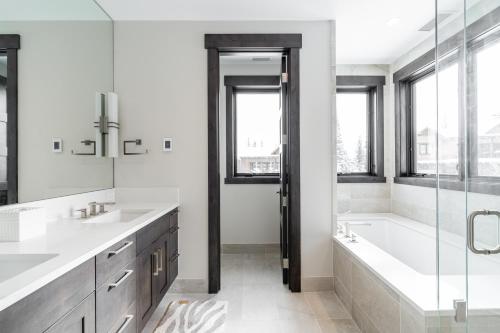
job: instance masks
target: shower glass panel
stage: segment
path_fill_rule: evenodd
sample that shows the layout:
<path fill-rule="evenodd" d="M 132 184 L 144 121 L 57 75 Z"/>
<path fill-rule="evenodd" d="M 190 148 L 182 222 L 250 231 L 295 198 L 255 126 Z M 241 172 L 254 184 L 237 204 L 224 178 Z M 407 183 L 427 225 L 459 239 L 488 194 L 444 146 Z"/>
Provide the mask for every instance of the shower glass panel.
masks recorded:
<path fill-rule="evenodd" d="M 435 67 L 437 96 L 436 133 L 434 137 L 437 147 L 436 159 L 437 179 L 436 229 L 438 242 L 437 250 L 438 266 L 438 291 L 439 321 L 428 324 L 428 331 L 481 333 L 500 332 L 500 212 L 500 169 L 500 90 L 498 82 L 500 77 L 500 0 L 437 0 L 436 57 Z"/>

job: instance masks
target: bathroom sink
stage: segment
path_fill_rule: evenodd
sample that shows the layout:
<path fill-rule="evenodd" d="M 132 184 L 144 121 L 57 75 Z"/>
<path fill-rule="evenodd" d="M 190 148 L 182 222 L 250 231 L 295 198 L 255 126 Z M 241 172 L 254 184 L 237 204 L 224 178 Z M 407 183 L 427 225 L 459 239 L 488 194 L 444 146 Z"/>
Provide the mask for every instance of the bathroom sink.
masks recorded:
<path fill-rule="evenodd" d="M 118 223 L 127 223 L 132 221 L 143 215 L 148 213 L 152 211 L 147 209 L 117 209 L 89 219 L 82 221 L 82 223 L 89 224 L 97 224 Z"/>
<path fill-rule="evenodd" d="M 59 254 L 0 254 L 0 283 L 24 272 L 53 258 Z"/>

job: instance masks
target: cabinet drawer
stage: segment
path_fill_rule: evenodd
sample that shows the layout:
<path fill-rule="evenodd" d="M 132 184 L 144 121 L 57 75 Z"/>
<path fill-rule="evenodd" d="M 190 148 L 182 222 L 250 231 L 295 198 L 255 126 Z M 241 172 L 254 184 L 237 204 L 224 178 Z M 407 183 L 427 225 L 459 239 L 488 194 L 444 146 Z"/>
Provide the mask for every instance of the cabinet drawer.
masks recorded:
<path fill-rule="evenodd" d="M 55 323 L 67 313 L 78 305 L 89 295 L 94 291 L 95 285 L 95 261 L 93 257 L 92 259 L 75 268 L 38 290 L 21 300 L 0 312 L 0 328 L 2 333 L 11 333 L 9 332 L 24 333 L 43 332 Z"/>
<path fill-rule="evenodd" d="M 46 333 L 95 333 L 95 293 L 92 293 L 81 303 L 74 309 L 69 313 L 62 318 L 56 323 L 47 330 Z"/>
<path fill-rule="evenodd" d="M 136 253 L 139 254 L 145 249 L 157 240 L 164 234 L 168 231 L 169 227 L 169 216 L 168 214 L 161 217 L 154 222 L 153 222 L 143 229 L 137 232 L 137 242 Z"/>
<path fill-rule="evenodd" d="M 135 303 L 133 303 L 128 309 L 123 316 L 119 318 L 117 322 L 113 325 L 109 331 L 111 333 L 136 333 L 137 329 L 136 308 Z"/>
<path fill-rule="evenodd" d="M 114 275 L 135 259 L 136 255 L 136 239 L 134 234 L 113 245 L 96 256 L 96 287 L 98 288 L 106 281 L 107 281 Z"/>
<path fill-rule="evenodd" d="M 99 288 L 96 292 L 96 325 L 98 333 L 105 332 L 109 332 L 112 326 L 118 321 L 126 316 L 131 305 L 135 302 L 136 294 L 136 262 L 134 261 L 114 275 Z"/>

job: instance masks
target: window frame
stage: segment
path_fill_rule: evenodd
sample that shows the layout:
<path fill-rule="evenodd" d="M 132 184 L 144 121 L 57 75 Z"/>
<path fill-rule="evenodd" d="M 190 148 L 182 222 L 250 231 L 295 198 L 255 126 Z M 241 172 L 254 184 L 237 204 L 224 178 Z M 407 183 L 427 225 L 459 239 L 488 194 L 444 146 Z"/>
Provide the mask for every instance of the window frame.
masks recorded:
<path fill-rule="evenodd" d="M 357 93 L 364 92 L 368 93 L 367 112 L 367 128 L 368 140 L 367 144 L 368 150 L 368 172 L 337 173 L 337 183 L 386 183 L 386 178 L 384 175 L 384 104 L 383 87 L 385 84 L 385 76 L 344 76 L 340 75 L 336 77 L 336 93 Z"/>
<path fill-rule="evenodd" d="M 280 173 L 255 174 L 243 173 L 238 173 L 236 169 L 237 149 L 236 116 L 237 112 L 236 107 L 236 94 L 248 92 L 251 93 L 280 93 L 280 87 L 281 83 L 279 75 L 275 76 L 267 76 L 262 75 L 258 76 L 224 76 L 224 84 L 226 88 L 226 176 L 224 180 L 224 184 L 279 184 L 280 180 Z"/>
<path fill-rule="evenodd" d="M 457 62 L 459 69 L 459 96 L 463 96 L 464 92 L 463 76 L 475 66 L 473 58 L 475 50 L 487 45 L 486 39 L 490 42 L 492 37 L 488 35 L 491 31 L 498 28 L 500 24 L 491 25 L 491 22 L 500 22 L 500 7 L 468 26 L 464 34 L 463 30 L 438 44 L 439 62 L 436 67 L 436 49 L 435 47 L 394 73 L 393 78 L 395 93 L 395 172 L 394 183 L 435 188 L 439 181 L 439 188 L 453 190 L 489 194 L 500 195 L 500 177 L 477 176 L 477 151 L 474 147 L 477 137 L 477 113 L 474 108 L 476 104 L 469 98 L 476 98 L 474 75 L 468 75 L 466 84 L 467 94 L 467 108 L 460 97 L 459 101 L 459 136 L 458 140 L 461 147 L 459 151 L 459 170 L 458 175 L 434 174 L 420 174 L 413 172 L 415 169 L 411 149 L 416 149 L 412 136 L 412 125 L 411 82 L 420 77 L 431 74 L 453 62 Z M 500 38 L 500 31 L 496 31 L 491 35 L 497 35 L 496 38 Z M 469 127 L 465 136 L 465 129 L 466 123 Z M 466 161 L 465 150 L 470 158 Z M 467 117 L 467 123 L 463 120 Z"/>

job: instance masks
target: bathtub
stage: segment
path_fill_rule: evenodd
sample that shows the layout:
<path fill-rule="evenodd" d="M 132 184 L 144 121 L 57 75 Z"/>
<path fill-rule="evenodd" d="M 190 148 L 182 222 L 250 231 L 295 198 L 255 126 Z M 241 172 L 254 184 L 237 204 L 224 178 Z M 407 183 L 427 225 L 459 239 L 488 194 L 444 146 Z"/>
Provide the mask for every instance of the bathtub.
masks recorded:
<path fill-rule="evenodd" d="M 438 326 L 437 317 L 448 317 L 451 325 L 455 314 L 452 301 L 465 298 L 465 241 L 463 237 L 441 231 L 439 249 L 440 253 L 439 304 L 437 295 L 438 281 L 436 271 L 436 232 L 435 228 L 392 214 L 351 214 L 339 217 L 338 224 L 342 225 L 347 221 L 369 223 L 370 225 L 351 225 L 351 230 L 357 237 L 357 243 L 352 243 L 342 234 L 334 235 L 334 263 L 335 291 L 349 310 L 359 312 L 357 317 L 362 320 L 364 315 L 367 319 L 365 325 L 372 324 L 380 332 L 425 332 L 432 326 Z M 469 270 L 468 282 L 469 290 L 469 319 L 473 316 L 498 316 L 500 307 L 500 261 L 494 256 L 469 256 L 468 260 Z M 398 329 L 393 328 L 397 324 Z"/>

